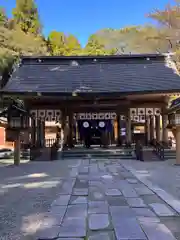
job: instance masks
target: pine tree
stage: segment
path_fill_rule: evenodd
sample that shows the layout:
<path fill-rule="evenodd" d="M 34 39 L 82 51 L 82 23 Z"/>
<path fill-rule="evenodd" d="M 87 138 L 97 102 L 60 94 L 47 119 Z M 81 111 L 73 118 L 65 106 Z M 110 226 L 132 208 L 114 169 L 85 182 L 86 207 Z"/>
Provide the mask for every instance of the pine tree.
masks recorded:
<path fill-rule="evenodd" d="M 21 30 L 26 33 L 31 33 L 35 35 L 37 35 L 41 33 L 41 24 L 39 18 L 38 10 L 36 4 L 34 0 L 16 0 L 16 6 L 14 10 L 13 8 L 13 15 L 14 23 L 20 26 Z"/>

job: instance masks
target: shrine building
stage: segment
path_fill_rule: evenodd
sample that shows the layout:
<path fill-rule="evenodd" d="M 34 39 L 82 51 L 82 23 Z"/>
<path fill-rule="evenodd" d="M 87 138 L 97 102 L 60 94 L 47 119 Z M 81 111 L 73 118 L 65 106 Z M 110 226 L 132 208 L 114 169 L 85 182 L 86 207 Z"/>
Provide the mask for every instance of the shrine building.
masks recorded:
<path fill-rule="evenodd" d="M 157 142 L 168 143 L 168 115 L 167 110 L 170 97 L 179 95 L 180 91 L 180 79 L 175 64 L 169 55 L 163 54 L 141 54 L 139 55 L 99 56 L 63 56 L 51 57 L 47 56 L 33 57 L 22 57 L 19 63 L 15 66 L 10 78 L 1 90 L 4 101 L 10 97 L 15 99 L 17 98 L 23 100 L 32 118 L 30 122 L 30 127 L 27 135 L 27 139 L 35 144 L 38 143 L 41 147 L 45 147 L 45 121 L 60 123 L 61 129 L 67 122 L 70 130 L 69 145 L 75 146 L 83 142 L 84 135 L 88 132 L 92 137 L 92 145 L 99 144 L 98 140 L 101 133 L 105 130 L 108 135 L 108 145 L 114 145 L 120 146 L 124 143 L 132 144 L 139 138 L 144 145 L 155 139 Z"/>

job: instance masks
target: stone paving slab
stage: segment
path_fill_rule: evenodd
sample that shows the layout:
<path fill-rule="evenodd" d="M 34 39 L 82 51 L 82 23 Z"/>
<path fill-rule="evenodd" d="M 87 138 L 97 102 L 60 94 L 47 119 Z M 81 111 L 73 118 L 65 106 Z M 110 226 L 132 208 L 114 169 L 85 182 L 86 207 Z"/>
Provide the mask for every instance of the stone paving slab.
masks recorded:
<path fill-rule="evenodd" d="M 57 238 L 59 239 L 55 239 L 58 240 L 85 240 L 82 238 Z"/>
<path fill-rule="evenodd" d="M 72 178 L 64 180 L 60 189 L 58 198 L 53 202 L 49 211 L 52 215 L 49 216 L 49 223 L 51 218 L 51 226 L 48 237 L 56 236 L 60 240 L 76 240 L 80 239 L 93 240 L 97 240 L 101 239 L 106 240 L 154 240 L 158 239 L 169 240 L 174 240 L 176 235 L 180 234 L 180 228 L 177 227 L 173 229 L 171 224 L 162 217 L 171 217 L 172 224 L 177 224 L 180 219 L 180 215 L 176 212 L 177 208 L 170 208 L 167 202 L 167 197 L 169 201 L 171 197 L 157 187 L 153 188 L 150 182 L 142 183 L 140 178 L 133 174 L 132 169 L 126 169 L 120 161 L 88 159 L 81 161 L 76 178 Z M 44 232 L 44 237 L 47 232 L 47 227 L 48 223 L 47 216 L 44 220 Z M 165 196 L 165 201 L 159 197 L 160 194 Z M 176 217 L 173 221 L 172 216 Z"/>
<path fill-rule="evenodd" d="M 71 205 L 78 204 L 87 204 L 87 197 L 81 196 L 72 196 L 70 202 Z"/>
<path fill-rule="evenodd" d="M 126 179 L 128 183 L 134 184 L 138 183 L 138 180 L 134 178 L 130 178 L 128 179 L 129 178 Z"/>
<path fill-rule="evenodd" d="M 62 195 L 54 201 L 53 202 L 51 205 L 52 206 L 57 206 L 55 205 L 59 206 L 57 205 L 62 206 L 66 205 L 64 206 L 68 205 L 71 195 Z"/>
<path fill-rule="evenodd" d="M 86 188 L 75 188 L 73 192 L 73 195 L 80 196 L 87 196 L 88 194 L 88 189 Z"/>
<path fill-rule="evenodd" d="M 117 239 L 125 239 L 138 240 L 136 239 L 143 240 L 147 240 L 145 233 L 144 233 L 139 224 L 137 220 L 136 219 L 128 218 L 130 219 L 125 218 L 127 219 L 122 219 L 117 223 L 119 224 L 115 225 L 114 224 L 115 232 Z"/>
<path fill-rule="evenodd" d="M 153 204 L 149 204 L 157 215 L 162 217 L 165 216 L 163 217 L 168 216 L 174 216 L 175 214 L 175 212 L 174 212 L 168 208 L 165 204 L 157 203 L 151 203 Z"/>
<path fill-rule="evenodd" d="M 142 187 L 144 188 L 135 188 L 135 189 L 139 196 L 140 194 L 140 196 L 143 195 L 152 195 L 155 193 L 153 192 L 149 189 L 146 187 Z"/>
<path fill-rule="evenodd" d="M 59 206 L 56 205 L 52 206 L 50 210 L 49 209 L 50 214 L 55 215 L 64 216 L 67 209 L 67 206 Z"/>
<path fill-rule="evenodd" d="M 97 230 L 106 229 L 110 226 L 109 215 L 107 214 L 100 214 L 94 213 L 96 214 L 91 214 L 89 217 L 89 229 L 92 230 Z"/>
<path fill-rule="evenodd" d="M 38 240 L 48 240 L 57 239 L 59 235 L 60 227 L 61 226 L 49 226 L 49 228 L 47 227 L 43 229 L 38 231 L 37 236 L 38 236 Z"/>
<path fill-rule="evenodd" d="M 120 196 L 123 194 L 117 189 L 109 189 L 105 191 L 105 194 L 108 196 Z"/>
<path fill-rule="evenodd" d="M 67 210 L 65 216 L 66 217 L 87 217 L 87 205 L 85 204 L 79 204 L 75 205 L 68 205 Z"/>
<path fill-rule="evenodd" d="M 123 197 L 125 196 L 117 196 L 119 197 L 113 196 L 107 196 L 107 201 L 110 207 L 111 206 L 127 206 L 128 205 L 127 201 L 128 200 Z"/>
<path fill-rule="evenodd" d="M 128 205 L 132 207 L 138 207 L 139 208 L 146 207 L 148 206 L 144 203 L 143 199 L 139 198 L 128 198 L 127 201 Z"/>
<path fill-rule="evenodd" d="M 108 231 L 102 232 L 104 231 L 98 232 L 94 231 L 94 232 L 89 233 L 89 235 L 87 239 L 88 240 L 115 240 L 115 236 L 113 231 Z"/>
<path fill-rule="evenodd" d="M 148 238 L 148 240 L 160 239 L 167 240 L 176 240 L 176 239 L 172 234 L 168 228 L 163 224 L 159 223 L 141 223 L 142 228 L 146 234 Z"/>
<path fill-rule="evenodd" d="M 109 212 L 108 205 L 107 201 L 89 201 L 88 206 L 88 214 L 92 214 L 95 213 L 93 214 L 98 213 L 96 214 L 101 213 L 107 213 Z"/>
<path fill-rule="evenodd" d="M 155 213 L 151 210 L 147 208 L 132 208 L 134 211 L 136 216 L 152 217 L 156 217 Z"/>

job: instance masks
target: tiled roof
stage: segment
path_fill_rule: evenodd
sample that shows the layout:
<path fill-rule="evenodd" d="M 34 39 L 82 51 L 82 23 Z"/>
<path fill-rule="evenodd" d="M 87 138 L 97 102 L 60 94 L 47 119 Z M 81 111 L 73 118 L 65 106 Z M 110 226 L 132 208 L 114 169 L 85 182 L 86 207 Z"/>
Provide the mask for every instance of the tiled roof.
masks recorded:
<path fill-rule="evenodd" d="M 90 57 L 41 57 L 37 58 L 31 57 L 23 57 L 20 66 L 13 73 L 7 84 L 3 89 L 4 92 L 15 93 L 31 92 L 44 93 L 70 93 L 78 91 L 88 91 L 94 93 L 130 93 L 180 91 L 180 78 L 165 60 L 167 58 L 163 55 L 152 55 L 133 55 Z"/>

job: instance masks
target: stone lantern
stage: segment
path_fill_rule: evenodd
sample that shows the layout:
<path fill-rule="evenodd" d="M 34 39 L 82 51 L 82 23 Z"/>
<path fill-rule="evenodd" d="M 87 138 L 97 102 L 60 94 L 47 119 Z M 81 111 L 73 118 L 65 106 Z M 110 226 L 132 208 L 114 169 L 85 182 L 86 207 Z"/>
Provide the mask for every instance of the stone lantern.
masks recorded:
<path fill-rule="evenodd" d="M 9 141 L 14 142 L 14 163 L 15 165 L 19 165 L 20 161 L 20 135 L 22 131 L 24 131 L 28 130 L 29 126 L 29 115 L 27 111 L 25 109 L 23 105 L 19 104 L 17 103 L 19 102 L 13 102 L 8 108 L 6 112 L 7 118 L 6 138 L 6 141 Z"/>
<path fill-rule="evenodd" d="M 8 142 L 8 137 L 12 138 L 11 139 L 10 141 L 15 141 L 21 131 L 24 131 L 28 129 L 29 125 L 29 117 L 27 111 L 25 111 L 25 109 L 18 108 L 15 104 L 11 104 L 8 109 L 7 112 L 7 123 L 6 136 Z M 12 137 L 8 136 L 8 135 L 12 135 Z M 9 131 L 9 134 L 8 133 Z M 13 138 L 15 139 L 12 139 Z"/>

